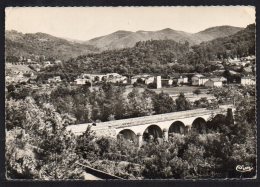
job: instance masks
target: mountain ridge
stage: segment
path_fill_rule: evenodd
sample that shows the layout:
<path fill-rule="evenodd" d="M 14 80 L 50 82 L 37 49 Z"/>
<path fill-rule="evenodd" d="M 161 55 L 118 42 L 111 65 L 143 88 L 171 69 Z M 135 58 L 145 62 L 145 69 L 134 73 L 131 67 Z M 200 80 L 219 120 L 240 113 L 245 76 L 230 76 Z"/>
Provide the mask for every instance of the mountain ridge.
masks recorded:
<path fill-rule="evenodd" d="M 225 37 L 236 33 L 242 30 L 244 28 L 224 25 L 225 26 L 219 26 L 208 28 L 199 32 L 195 33 L 190 33 L 182 31 L 174 30 L 170 28 L 167 28 L 156 31 L 149 31 L 139 30 L 135 32 L 122 30 L 119 30 L 107 35 L 94 38 L 87 41 L 82 41 L 71 39 L 63 38 L 40 32 L 34 33 L 24 33 L 13 30 L 6 30 L 5 34 L 6 52 L 6 56 L 30 56 L 31 54 L 40 55 L 44 55 L 47 57 L 52 57 L 57 58 L 63 60 L 67 60 L 74 57 L 91 53 L 98 53 L 102 51 L 120 49 L 125 48 L 134 47 L 136 43 L 141 41 L 156 40 L 173 40 L 177 42 L 184 43 L 187 41 L 191 46 L 196 45 L 202 42 L 206 42 L 221 37 Z"/>
<path fill-rule="evenodd" d="M 125 48 L 132 47 L 139 41 L 155 40 L 162 40 L 169 39 L 173 40 L 177 42 L 183 42 L 188 41 L 192 45 L 196 45 L 200 43 L 212 40 L 220 37 L 224 37 L 235 34 L 237 32 L 245 28 L 237 27 L 225 25 L 219 26 L 211 27 L 196 33 L 190 33 L 169 28 L 162 29 L 157 31 L 149 31 L 139 30 L 135 32 L 129 31 L 120 30 L 103 36 L 100 36 L 84 42 L 85 44 L 92 45 L 98 48 L 102 51 L 105 50 L 109 50 Z M 120 32 L 120 36 L 119 37 L 118 32 Z M 121 33 L 124 33 L 123 36 Z"/>

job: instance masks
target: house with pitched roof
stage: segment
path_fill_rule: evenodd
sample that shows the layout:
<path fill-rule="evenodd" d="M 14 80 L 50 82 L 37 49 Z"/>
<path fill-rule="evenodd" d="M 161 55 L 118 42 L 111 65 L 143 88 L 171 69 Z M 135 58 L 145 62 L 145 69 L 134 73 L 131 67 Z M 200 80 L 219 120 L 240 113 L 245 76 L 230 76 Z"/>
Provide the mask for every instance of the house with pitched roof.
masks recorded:
<path fill-rule="evenodd" d="M 187 84 L 188 82 L 188 77 L 186 76 L 181 75 L 179 76 L 172 77 L 173 81 L 177 82 L 177 84 Z"/>
<path fill-rule="evenodd" d="M 205 86 L 208 87 L 222 87 L 223 86 L 223 82 L 221 78 L 210 78 L 209 80 L 205 82 Z"/>
<path fill-rule="evenodd" d="M 192 83 L 192 85 L 197 86 L 202 86 L 210 79 L 201 74 L 196 74 L 194 75 L 193 75 L 191 79 Z"/>

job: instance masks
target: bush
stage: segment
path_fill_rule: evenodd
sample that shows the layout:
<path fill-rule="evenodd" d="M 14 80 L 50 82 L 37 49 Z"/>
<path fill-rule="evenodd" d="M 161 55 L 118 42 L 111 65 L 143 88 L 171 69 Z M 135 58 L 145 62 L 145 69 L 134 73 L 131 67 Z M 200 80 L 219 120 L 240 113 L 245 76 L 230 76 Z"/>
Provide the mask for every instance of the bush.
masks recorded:
<path fill-rule="evenodd" d="M 193 91 L 193 95 L 194 94 L 198 95 L 201 94 L 201 90 L 199 89 L 197 89 Z"/>
<path fill-rule="evenodd" d="M 152 89 L 156 89 L 157 88 L 157 84 L 155 82 L 153 83 L 149 83 L 147 86 L 147 88 Z"/>

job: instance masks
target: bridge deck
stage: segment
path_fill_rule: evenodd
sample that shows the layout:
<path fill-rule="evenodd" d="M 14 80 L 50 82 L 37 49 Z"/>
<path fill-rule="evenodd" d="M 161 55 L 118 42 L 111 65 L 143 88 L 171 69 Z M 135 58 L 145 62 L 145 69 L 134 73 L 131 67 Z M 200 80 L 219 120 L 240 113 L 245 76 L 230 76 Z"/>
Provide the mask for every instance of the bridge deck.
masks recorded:
<path fill-rule="evenodd" d="M 165 121 L 169 121 L 179 119 L 192 117 L 197 116 L 201 116 L 210 114 L 215 113 L 222 113 L 226 111 L 226 108 L 232 108 L 232 106 L 230 105 L 223 105 L 217 109 L 211 110 L 204 108 L 197 109 L 184 111 L 176 112 L 169 113 L 156 115 L 146 116 L 134 118 L 124 119 L 105 122 L 96 123 L 96 126 L 92 126 L 92 130 L 97 131 L 103 129 L 101 130 L 112 128 L 120 128 L 124 127 L 140 125 Z M 86 123 L 84 124 L 72 125 L 67 127 L 67 130 L 71 130 L 73 132 L 81 132 L 85 131 L 87 126 L 93 124 L 91 123 Z"/>

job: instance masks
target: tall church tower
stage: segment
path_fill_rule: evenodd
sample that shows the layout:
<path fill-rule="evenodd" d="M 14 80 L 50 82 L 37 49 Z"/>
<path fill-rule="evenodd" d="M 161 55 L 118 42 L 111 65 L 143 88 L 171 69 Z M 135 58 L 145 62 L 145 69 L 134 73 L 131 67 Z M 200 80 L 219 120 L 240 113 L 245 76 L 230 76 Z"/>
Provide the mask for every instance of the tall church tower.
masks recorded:
<path fill-rule="evenodd" d="M 159 89 L 157 88 L 162 88 L 161 80 L 161 76 L 156 76 L 156 80 L 155 78 L 156 84 L 156 88 Z"/>

